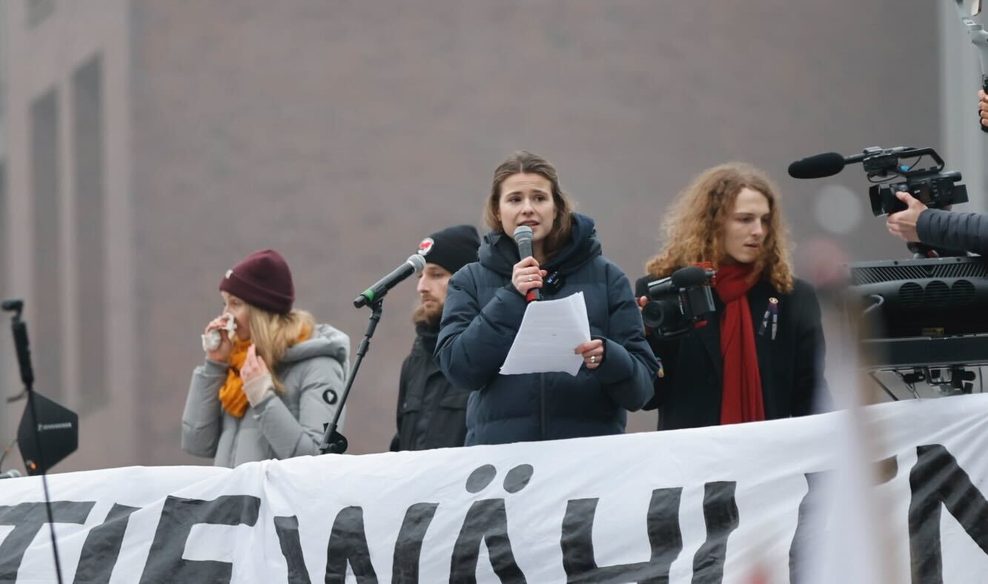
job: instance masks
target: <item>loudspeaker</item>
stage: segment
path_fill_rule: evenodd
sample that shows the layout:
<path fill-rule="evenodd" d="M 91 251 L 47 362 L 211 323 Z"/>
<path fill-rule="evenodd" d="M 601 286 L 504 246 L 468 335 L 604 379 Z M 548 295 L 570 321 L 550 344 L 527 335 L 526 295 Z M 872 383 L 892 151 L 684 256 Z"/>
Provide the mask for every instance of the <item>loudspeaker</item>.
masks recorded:
<path fill-rule="evenodd" d="M 853 263 L 849 265 L 850 293 L 861 301 L 868 329 L 865 336 L 871 338 L 942 337 L 988 333 L 988 264 L 980 257 L 948 257 L 940 258 Z"/>
<path fill-rule="evenodd" d="M 45 474 L 50 468 L 75 451 L 78 446 L 78 415 L 35 391 L 33 392 L 34 408 L 38 414 L 36 423 L 29 403 L 26 404 L 17 433 L 19 447 L 26 470 L 29 475 Z"/>

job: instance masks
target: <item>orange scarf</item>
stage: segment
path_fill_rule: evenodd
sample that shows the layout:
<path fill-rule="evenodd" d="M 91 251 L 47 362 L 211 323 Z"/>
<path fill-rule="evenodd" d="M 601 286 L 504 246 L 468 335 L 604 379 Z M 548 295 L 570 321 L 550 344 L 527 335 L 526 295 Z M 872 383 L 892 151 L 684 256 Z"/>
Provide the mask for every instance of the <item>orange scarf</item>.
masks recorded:
<path fill-rule="evenodd" d="M 224 411 L 237 418 L 242 418 L 249 406 L 249 402 L 243 390 L 243 382 L 240 376 L 240 369 L 244 364 L 251 341 L 238 339 L 235 343 L 229 360 L 227 378 L 224 384 L 219 391 L 219 398 Z"/>
<path fill-rule="evenodd" d="M 243 381 L 240 376 L 240 370 L 246 359 L 247 351 L 252 344 L 250 340 L 237 340 L 230 356 L 227 378 L 224 384 L 220 389 L 218 394 L 222 409 L 235 418 L 243 418 L 250 404 L 243 390 Z M 292 346 L 311 337 L 312 327 L 308 325 L 302 327 L 302 331 L 296 341 Z M 269 364 L 269 369 L 273 368 Z"/>

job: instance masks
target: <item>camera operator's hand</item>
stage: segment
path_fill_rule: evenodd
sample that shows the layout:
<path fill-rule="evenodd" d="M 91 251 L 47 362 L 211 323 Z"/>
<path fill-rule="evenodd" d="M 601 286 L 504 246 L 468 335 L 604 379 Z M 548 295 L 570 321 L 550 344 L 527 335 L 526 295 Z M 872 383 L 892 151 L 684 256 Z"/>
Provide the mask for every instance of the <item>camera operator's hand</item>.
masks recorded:
<path fill-rule="evenodd" d="M 906 192 L 898 191 L 895 196 L 907 205 L 907 209 L 893 214 L 889 215 L 887 221 L 888 232 L 908 242 L 919 242 L 919 238 L 917 232 L 917 223 L 920 214 L 927 209 L 927 206 Z"/>
<path fill-rule="evenodd" d="M 650 301 L 648 296 L 643 295 L 637 298 L 637 304 L 639 308 L 640 312 L 643 312 L 645 307 Z M 652 329 L 643 323 L 645 336 L 647 337 L 652 334 Z"/>
<path fill-rule="evenodd" d="M 988 127 L 988 94 L 986 94 L 984 90 L 979 90 L 978 94 L 979 100 L 979 105 L 978 107 L 982 126 Z"/>
<path fill-rule="evenodd" d="M 649 297 L 644 295 L 637 298 L 637 303 L 641 312 L 644 308 L 650 301 Z M 663 364 L 660 358 L 659 360 L 659 369 L 657 373 L 657 377 L 662 378 L 665 376 Z M 646 337 L 650 337 L 652 334 L 652 329 L 651 329 L 643 323 L 645 335 Z"/>

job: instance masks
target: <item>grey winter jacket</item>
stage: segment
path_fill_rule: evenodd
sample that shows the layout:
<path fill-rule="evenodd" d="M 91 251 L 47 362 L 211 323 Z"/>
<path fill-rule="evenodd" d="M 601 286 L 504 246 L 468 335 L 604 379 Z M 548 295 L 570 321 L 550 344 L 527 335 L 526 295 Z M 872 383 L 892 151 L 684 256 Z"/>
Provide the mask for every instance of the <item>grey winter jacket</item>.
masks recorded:
<path fill-rule="evenodd" d="M 516 335 L 526 309 L 526 301 L 510 282 L 512 267 L 519 259 L 517 247 L 510 237 L 490 232 L 479 249 L 479 262 L 466 265 L 450 279 L 436 352 L 441 369 L 453 384 L 472 391 L 467 406 L 467 445 L 491 444 L 616 434 L 624 432 L 627 412 L 640 409 L 653 395 L 653 380 L 659 365 L 644 338 L 644 327 L 628 279 L 616 265 L 603 257 L 591 218 L 574 213 L 572 240 L 542 266 L 550 273 L 542 298 L 563 298 L 579 291 L 584 294 L 592 337 L 604 339 L 605 351 L 600 367 L 592 371 L 582 367 L 575 378 L 563 372 L 500 376 L 499 370 Z"/>
<path fill-rule="evenodd" d="M 316 325 L 312 338 L 290 347 L 275 372 L 284 385 L 284 392 L 270 397 L 255 407 L 249 407 L 242 419 L 235 418 L 221 409 L 218 393 L 227 376 L 227 365 L 209 360 L 194 369 L 182 421 L 182 449 L 194 455 L 213 458 L 216 466 L 234 467 L 245 462 L 318 454 L 324 424 L 329 422 L 336 411 L 349 367 L 349 339 L 347 335 L 328 325 Z"/>

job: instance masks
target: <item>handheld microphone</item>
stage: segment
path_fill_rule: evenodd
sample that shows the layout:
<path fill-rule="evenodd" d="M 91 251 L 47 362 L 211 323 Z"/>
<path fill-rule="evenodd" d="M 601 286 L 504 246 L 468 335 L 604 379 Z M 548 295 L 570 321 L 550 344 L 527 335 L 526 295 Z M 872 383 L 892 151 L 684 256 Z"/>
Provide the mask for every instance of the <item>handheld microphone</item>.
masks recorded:
<path fill-rule="evenodd" d="M 814 179 L 832 176 L 841 172 L 846 165 L 865 161 L 865 170 L 868 171 L 868 161 L 897 156 L 907 156 L 916 150 L 910 147 L 897 147 L 885 149 L 878 147 L 870 147 L 864 149 L 862 153 L 846 157 L 836 152 L 831 152 L 814 155 L 795 161 L 788 166 L 788 173 L 792 178 L 801 179 Z"/>
<path fill-rule="evenodd" d="M 388 291 L 396 285 L 413 274 L 420 274 L 425 267 L 426 261 L 422 255 L 417 254 L 413 254 L 404 263 L 370 287 L 361 293 L 358 297 L 354 299 L 353 303 L 356 308 L 360 308 L 366 305 L 376 302 L 385 296 Z"/>
<path fill-rule="evenodd" d="M 520 225 L 514 230 L 513 237 L 518 247 L 520 258 L 533 257 L 533 231 L 530 226 Z M 525 297 L 527 303 L 529 302 L 542 300 L 542 295 L 540 287 L 528 290 Z"/>

